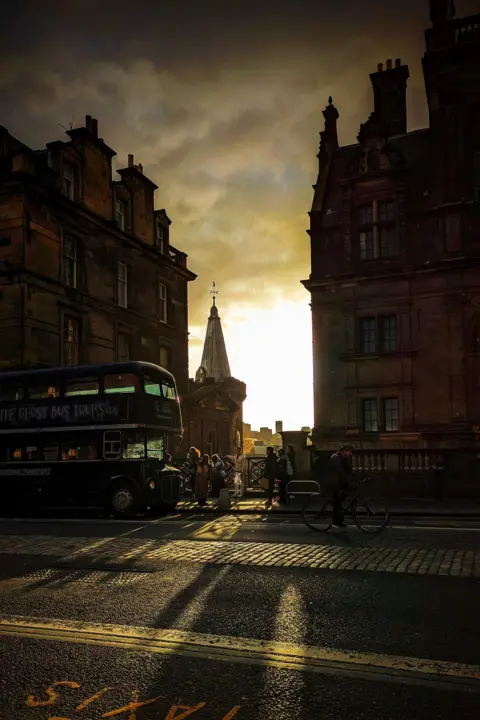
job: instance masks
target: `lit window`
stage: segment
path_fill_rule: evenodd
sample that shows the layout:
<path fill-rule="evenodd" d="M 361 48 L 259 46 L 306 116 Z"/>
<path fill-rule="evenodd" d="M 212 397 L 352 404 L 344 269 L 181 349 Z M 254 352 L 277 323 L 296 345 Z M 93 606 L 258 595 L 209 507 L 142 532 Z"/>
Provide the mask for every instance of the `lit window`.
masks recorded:
<path fill-rule="evenodd" d="M 118 262 L 117 281 L 117 292 L 118 304 L 120 307 L 127 308 L 128 294 L 128 270 L 126 265 L 122 262 Z"/>
<path fill-rule="evenodd" d="M 54 398 L 59 397 L 60 393 L 59 389 L 50 384 L 44 384 L 46 385 L 32 386 L 27 389 L 27 395 L 28 399 L 39 399 Z"/>
<path fill-rule="evenodd" d="M 96 395 L 99 393 L 99 382 L 98 378 L 89 378 L 85 377 L 76 379 L 68 380 L 66 386 L 65 397 L 75 396 Z"/>
<path fill-rule="evenodd" d="M 64 283 L 69 287 L 76 288 L 77 284 L 77 244 L 75 239 L 67 236 L 64 240 L 63 251 L 63 259 L 64 263 L 63 267 L 64 271 Z"/>
<path fill-rule="evenodd" d="M 384 406 L 385 432 L 398 432 L 400 424 L 399 411 L 399 398 L 388 398 L 383 400 Z"/>
<path fill-rule="evenodd" d="M 362 353 L 376 353 L 376 322 L 374 317 L 370 317 L 368 318 L 361 318 L 360 323 L 360 348 Z"/>
<path fill-rule="evenodd" d="M 123 375 L 115 375 L 109 374 L 104 377 L 104 388 L 105 394 L 131 394 L 135 393 L 135 388 L 137 383 L 135 375 L 128 373 Z"/>
<path fill-rule="evenodd" d="M 167 288 L 165 284 L 159 282 L 159 318 L 161 323 L 167 323 Z"/>
<path fill-rule="evenodd" d="M 380 330 L 381 350 L 384 352 L 393 352 L 397 350 L 397 320 L 396 316 L 385 316 L 380 319 Z"/>
<path fill-rule="evenodd" d="M 365 432 L 378 432 L 378 404 L 376 399 L 364 399 L 363 402 L 363 428 Z"/>
<path fill-rule="evenodd" d="M 169 399 L 175 400 L 177 396 L 176 395 L 175 388 L 171 385 L 168 384 L 164 382 L 161 386 L 162 390 L 162 394 L 164 398 Z"/>
<path fill-rule="evenodd" d="M 63 329 L 63 340 L 64 364 L 68 366 L 75 366 L 79 364 L 79 351 L 80 329 L 79 321 L 75 318 L 67 316 L 64 316 Z"/>
<path fill-rule="evenodd" d="M 75 199 L 74 198 L 75 184 L 75 172 L 73 166 L 67 163 L 63 163 L 62 186 L 62 193 L 71 200 Z"/>
<path fill-rule="evenodd" d="M 145 393 L 150 395 L 161 396 L 160 384 L 152 379 L 148 376 L 144 376 L 144 387 Z"/>
<path fill-rule="evenodd" d="M 123 200 L 116 198 L 115 205 L 115 219 L 119 228 L 124 231 L 125 229 L 125 203 Z"/>

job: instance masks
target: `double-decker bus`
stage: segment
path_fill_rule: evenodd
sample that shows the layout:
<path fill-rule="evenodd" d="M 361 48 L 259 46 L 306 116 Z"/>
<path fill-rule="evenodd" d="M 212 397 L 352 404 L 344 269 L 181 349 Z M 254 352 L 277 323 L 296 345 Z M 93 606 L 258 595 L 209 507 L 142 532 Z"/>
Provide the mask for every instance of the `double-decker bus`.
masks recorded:
<path fill-rule="evenodd" d="M 0 504 L 28 508 L 42 506 L 100 507 L 117 517 L 131 517 L 144 509 L 174 509 L 181 495 L 181 473 L 165 462 L 169 437 L 183 433 L 179 400 L 173 375 L 157 365 L 141 362 L 119 362 L 107 364 L 0 373 Z"/>

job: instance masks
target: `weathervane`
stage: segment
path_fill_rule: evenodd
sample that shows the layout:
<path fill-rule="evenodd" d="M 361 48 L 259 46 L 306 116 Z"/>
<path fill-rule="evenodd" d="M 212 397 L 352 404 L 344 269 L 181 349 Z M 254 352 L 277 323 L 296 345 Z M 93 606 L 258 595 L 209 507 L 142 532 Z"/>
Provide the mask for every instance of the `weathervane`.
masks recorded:
<path fill-rule="evenodd" d="M 212 284 L 212 289 L 210 292 L 211 296 L 212 295 L 213 300 L 213 304 L 215 307 L 216 294 L 217 296 L 218 292 L 216 289 L 216 285 L 214 280 Z"/>

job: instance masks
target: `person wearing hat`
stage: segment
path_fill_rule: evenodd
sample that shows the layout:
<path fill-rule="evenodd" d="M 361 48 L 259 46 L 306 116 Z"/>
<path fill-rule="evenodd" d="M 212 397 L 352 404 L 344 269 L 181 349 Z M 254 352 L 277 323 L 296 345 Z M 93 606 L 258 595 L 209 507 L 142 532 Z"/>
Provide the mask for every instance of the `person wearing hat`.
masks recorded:
<path fill-rule="evenodd" d="M 337 452 L 330 456 L 328 478 L 329 476 L 328 489 L 329 493 L 332 494 L 333 500 L 332 524 L 338 527 L 346 527 L 344 520 L 344 510 L 342 505 L 353 478 L 352 462 L 351 460 L 354 449 L 352 445 L 341 445 Z"/>

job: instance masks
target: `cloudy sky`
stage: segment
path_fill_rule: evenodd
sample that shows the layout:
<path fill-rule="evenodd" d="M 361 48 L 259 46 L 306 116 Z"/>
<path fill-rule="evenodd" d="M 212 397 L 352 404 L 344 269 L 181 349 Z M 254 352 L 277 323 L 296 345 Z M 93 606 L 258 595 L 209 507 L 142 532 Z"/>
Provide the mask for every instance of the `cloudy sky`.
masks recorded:
<path fill-rule="evenodd" d="M 258 427 L 283 418 L 286 429 L 312 423 L 312 373 L 309 298 L 299 281 L 309 275 L 308 215 L 317 168 L 318 133 L 322 128 L 322 110 L 331 94 L 340 112 L 339 131 L 341 144 L 352 143 L 373 105 L 368 74 L 388 58 L 400 57 L 410 65 L 409 124 L 411 129 L 427 124 L 420 61 L 423 50 L 423 30 L 429 25 L 427 0 L 214 0 L 3 0 L 0 11 L 0 122 L 25 143 L 38 147 L 63 135 L 60 125 L 79 124 L 88 112 L 99 119 L 100 134 L 117 152 L 117 166 L 125 166 L 128 152 L 144 165 L 144 172 L 158 184 L 157 207 L 165 207 L 173 221 L 172 243 L 188 253 L 190 267 L 199 277 L 190 287 L 191 376 L 198 366 L 210 303 L 209 288 L 215 279 L 232 372 L 249 386 L 244 419 Z M 479 11 L 479 0 L 456 0 L 459 16 Z"/>

